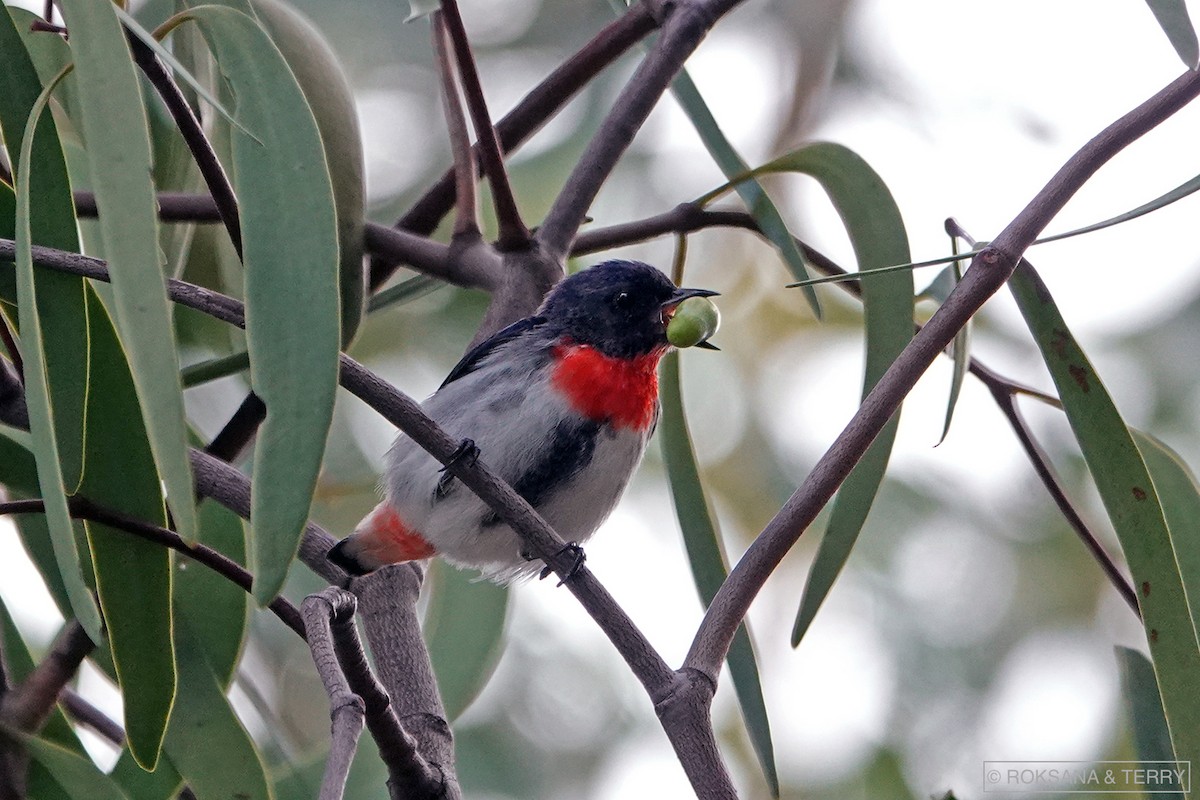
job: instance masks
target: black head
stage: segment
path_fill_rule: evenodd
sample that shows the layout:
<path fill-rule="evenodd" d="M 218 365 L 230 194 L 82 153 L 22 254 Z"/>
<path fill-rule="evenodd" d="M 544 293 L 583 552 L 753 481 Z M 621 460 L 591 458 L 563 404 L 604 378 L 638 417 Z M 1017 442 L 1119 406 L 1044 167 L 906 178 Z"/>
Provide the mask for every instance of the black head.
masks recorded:
<path fill-rule="evenodd" d="M 608 261 L 565 278 L 547 297 L 539 311 L 554 331 L 578 343 L 592 346 L 611 357 L 635 357 L 666 348 L 665 326 L 674 307 L 688 297 L 716 295 L 710 290 L 678 288 L 658 269 L 641 262 L 613 260 Z"/>

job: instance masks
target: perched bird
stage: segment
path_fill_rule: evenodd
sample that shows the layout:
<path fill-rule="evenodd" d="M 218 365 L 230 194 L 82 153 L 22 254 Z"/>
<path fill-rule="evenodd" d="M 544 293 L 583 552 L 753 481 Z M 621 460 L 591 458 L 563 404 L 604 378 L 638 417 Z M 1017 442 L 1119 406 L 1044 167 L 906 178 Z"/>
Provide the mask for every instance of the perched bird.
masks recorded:
<path fill-rule="evenodd" d="M 503 329 L 469 351 L 422 407 L 450 436 L 464 441 L 459 453 L 479 457 L 536 509 L 556 531 L 573 544 L 584 542 L 612 511 L 644 452 L 659 415 L 657 365 L 669 346 L 665 328 L 678 305 L 688 298 L 716 295 L 709 290 L 677 288 L 661 271 L 638 261 L 609 261 L 565 278 L 550 292 L 536 313 Z M 357 576 L 387 564 L 440 556 L 456 566 L 480 569 L 485 577 L 503 583 L 535 574 L 541 565 L 529 559 L 517 534 L 423 449 L 401 433 L 390 450 L 381 485 L 386 498 L 349 535 L 330 550 L 328 560 Z"/>

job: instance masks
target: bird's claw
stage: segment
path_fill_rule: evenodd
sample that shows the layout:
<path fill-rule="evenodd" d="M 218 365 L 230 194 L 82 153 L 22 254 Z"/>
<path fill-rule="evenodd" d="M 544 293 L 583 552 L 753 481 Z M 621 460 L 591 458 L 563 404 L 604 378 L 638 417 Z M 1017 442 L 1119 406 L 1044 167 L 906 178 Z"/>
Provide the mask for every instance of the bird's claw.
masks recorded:
<path fill-rule="evenodd" d="M 570 553 L 572 557 L 572 564 L 557 584 L 556 588 L 560 587 L 575 576 L 586 560 L 586 554 L 581 545 L 575 542 L 569 542 L 553 555 L 555 559 L 564 554 Z M 546 565 L 539 575 L 539 580 L 545 579 L 554 571 L 552 566 Z"/>
<path fill-rule="evenodd" d="M 460 464 L 470 467 L 474 465 L 480 454 L 480 449 L 471 438 L 464 438 L 439 471 L 440 475 L 435 492 L 435 497 L 440 499 L 446 495 L 454 479 L 453 474 L 449 471 L 451 467 Z"/>

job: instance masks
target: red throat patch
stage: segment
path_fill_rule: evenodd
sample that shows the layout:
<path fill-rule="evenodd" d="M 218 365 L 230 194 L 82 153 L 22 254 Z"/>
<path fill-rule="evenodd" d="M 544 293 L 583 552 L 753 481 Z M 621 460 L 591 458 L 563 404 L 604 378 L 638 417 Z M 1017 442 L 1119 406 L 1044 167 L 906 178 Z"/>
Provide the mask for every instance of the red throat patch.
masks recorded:
<path fill-rule="evenodd" d="M 559 344 L 554 351 L 556 362 L 553 368 L 552 383 L 566 397 L 572 408 L 591 420 L 609 422 L 616 427 L 643 431 L 654 422 L 658 390 L 657 368 L 662 352 L 657 351 L 647 355 L 631 358 L 610 357 L 589 346 L 573 344 Z"/>

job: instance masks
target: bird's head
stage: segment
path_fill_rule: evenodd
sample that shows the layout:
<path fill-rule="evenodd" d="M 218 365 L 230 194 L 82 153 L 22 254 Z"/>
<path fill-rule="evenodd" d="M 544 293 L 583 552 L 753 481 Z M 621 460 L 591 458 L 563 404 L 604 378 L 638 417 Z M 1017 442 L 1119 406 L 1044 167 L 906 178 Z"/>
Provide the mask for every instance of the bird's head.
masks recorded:
<path fill-rule="evenodd" d="M 667 349 L 666 326 L 678 305 L 689 297 L 717 295 L 713 290 L 677 288 L 666 275 L 648 264 L 634 261 L 612 260 L 574 274 L 561 281 L 547 297 L 539 311 L 555 332 L 577 343 L 591 346 L 610 357 L 631 358 Z"/>

